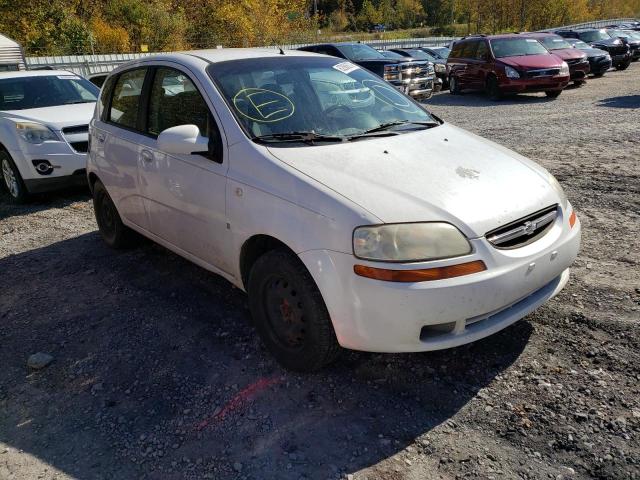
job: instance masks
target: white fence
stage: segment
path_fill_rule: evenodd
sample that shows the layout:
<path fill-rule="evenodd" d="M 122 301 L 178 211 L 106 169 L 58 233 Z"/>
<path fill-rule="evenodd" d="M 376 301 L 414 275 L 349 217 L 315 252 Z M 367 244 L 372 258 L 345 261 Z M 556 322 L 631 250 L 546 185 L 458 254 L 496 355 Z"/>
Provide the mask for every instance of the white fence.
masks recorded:
<path fill-rule="evenodd" d="M 28 57 L 26 58 L 28 69 L 41 69 L 45 67 L 49 67 L 62 70 L 68 70 L 86 77 L 98 73 L 107 73 L 122 63 L 153 54 L 147 53 L 130 53 L 126 54 L 110 54 L 88 55 L 56 56 Z"/>
<path fill-rule="evenodd" d="M 48 67 L 72 71 L 86 77 L 98 73 L 107 73 L 117 66 L 125 62 L 153 54 L 154 53 L 132 53 L 128 54 L 111 54 L 89 55 L 61 56 L 27 57 L 27 65 L 29 69 Z M 438 46 L 447 44 L 460 38 L 458 37 L 426 37 L 424 38 L 366 40 L 361 42 L 379 49 L 425 46 Z M 590 27 L 597 28 L 609 25 L 628 22 L 637 20 L 630 18 L 616 18 L 559 27 L 554 28 L 571 28 Z M 294 49 L 312 43 L 298 44 L 269 46 L 269 48 L 275 48 Z"/>

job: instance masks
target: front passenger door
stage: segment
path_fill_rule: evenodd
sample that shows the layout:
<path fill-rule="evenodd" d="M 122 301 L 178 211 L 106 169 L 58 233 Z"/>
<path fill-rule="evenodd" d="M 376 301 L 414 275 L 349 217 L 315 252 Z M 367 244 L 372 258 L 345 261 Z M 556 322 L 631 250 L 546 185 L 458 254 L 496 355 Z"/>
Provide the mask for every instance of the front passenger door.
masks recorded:
<path fill-rule="evenodd" d="M 151 222 L 150 231 L 172 246 L 211 266 L 227 272 L 232 270 L 228 257 L 229 232 L 226 226 L 226 208 L 225 201 L 226 175 L 228 167 L 222 134 L 208 105 L 192 80 L 183 71 L 168 67 L 157 67 L 152 78 L 147 111 L 145 148 L 140 151 L 139 165 L 144 201 Z M 214 151 L 189 154 L 169 154 L 160 150 L 157 144 L 157 136 L 167 128 L 194 123 L 200 130 L 200 134 L 209 138 Z"/>

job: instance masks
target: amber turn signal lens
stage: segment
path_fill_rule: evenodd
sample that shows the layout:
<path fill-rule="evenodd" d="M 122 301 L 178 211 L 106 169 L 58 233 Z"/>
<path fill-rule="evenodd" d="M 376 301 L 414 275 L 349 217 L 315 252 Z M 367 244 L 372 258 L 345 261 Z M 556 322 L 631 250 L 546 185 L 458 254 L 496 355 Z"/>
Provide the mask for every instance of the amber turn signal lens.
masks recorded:
<path fill-rule="evenodd" d="M 354 271 L 357 275 L 369 278 L 386 281 L 397 282 L 417 282 L 438 280 L 462 276 L 480 272 L 487 269 L 483 261 L 480 260 L 461 264 L 439 267 L 415 270 L 397 270 L 383 269 L 359 265 L 354 265 Z"/>
<path fill-rule="evenodd" d="M 575 225 L 577 218 L 575 211 L 572 211 L 572 212 L 569 218 L 569 222 L 571 229 Z"/>

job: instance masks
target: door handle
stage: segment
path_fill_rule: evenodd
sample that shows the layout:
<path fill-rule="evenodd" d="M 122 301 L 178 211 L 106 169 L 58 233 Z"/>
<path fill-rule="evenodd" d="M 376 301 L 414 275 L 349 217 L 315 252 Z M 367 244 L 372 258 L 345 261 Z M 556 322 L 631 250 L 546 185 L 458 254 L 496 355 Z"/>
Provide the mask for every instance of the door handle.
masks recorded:
<path fill-rule="evenodd" d="M 142 160 L 146 163 L 151 163 L 154 159 L 153 153 L 151 151 L 147 150 L 142 150 L 141 152 L 141 156 Z"/>

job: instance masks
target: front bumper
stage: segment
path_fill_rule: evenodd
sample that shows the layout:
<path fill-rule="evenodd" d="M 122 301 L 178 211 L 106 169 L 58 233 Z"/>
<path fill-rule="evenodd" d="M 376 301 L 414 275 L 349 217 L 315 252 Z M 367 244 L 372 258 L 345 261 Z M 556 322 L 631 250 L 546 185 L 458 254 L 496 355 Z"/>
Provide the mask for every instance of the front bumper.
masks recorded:
<path fill-rule="evenodd" d="M 607 72 L 611 68 L 612 64 L 611 59 L 603 56 L 599 56 L 601 57 L 589 58 L 590 66 L 590 74 L 601 74 Z"/>
<path fill-rule="evenodd" d="M 570 80 L 580 80 L 585 79 L 590 71 L 590 65 L 588 61 L 578 64 L 570 65 Z"/>
<path fill-rule="evenodd" d="M 357 276 L 353 271 L 354 264 L 368 264 L 348 254 L 315 250 L 302 253 L 300 257 L 316 281 L 330 313 L 339 343 L 346 348 L 378 352 L 413 352 L 434 350 L 453 347 L 478 340 L 505 328 L 545 303 L 563 288 L 569 278 L 569 267 L 577 256 L 580 244 L 580 224 L 578 220 L 572 229 L 568 223 L 568 215 L 562 214 L 549 232 L 535 243 L 513 250 L 496 250 L 483 238 L 473 239 L 474 253 L 462 259 L 393 266 L 388 268 L 426 268 L 481 259 L 488 265 L 486 271 L 466 276 L 443 280 L 412 283 L 397 283 L 374 280 Z"/>
<path fill-rule="evenodd" d="M 506 93 L 515 93 L 536 92 L 556 90 L 562 90 L 567 86 L 570 80 L 570 76 L 555 76 L 553 77 L 544 77 L 529 79 L 514 79 L 504 78 L 500 80 L 500 89 Z"/>
<path fill-rule="evenodd" d="M 435 86 L 434 83 L 434 74 L 429 76 L 416 79 L 408 79 L 401 81 L 390 82 L 398 90 L 414 98 L 430 97 L 434 91 Z"/>
<path fill-rule="evenodd" d="M 624 53 L 626 54 L 613 55 L 612 58 L 612 64 L 615 66 L 631 61 L 631 57 L 630 53 Z"/>
<path fill-rule="evenodd" d="M 19 150 L 13 150 L 9 152 L 25 183 L 28 190 L 32 193 L 58 188 L 68 185 L 74 185 L 78 183 L 77 177 L 84 178 L 82 174 L 86 168 L 87 154 L 76 152 L 65 142 L 45 142 L 39 145 L 25 145 Z M 45 174 L 39 172 L 34 165 L 41 161 L 45 161 L 52 166 L 51 171 Z"/>

